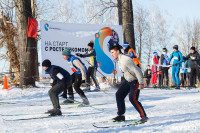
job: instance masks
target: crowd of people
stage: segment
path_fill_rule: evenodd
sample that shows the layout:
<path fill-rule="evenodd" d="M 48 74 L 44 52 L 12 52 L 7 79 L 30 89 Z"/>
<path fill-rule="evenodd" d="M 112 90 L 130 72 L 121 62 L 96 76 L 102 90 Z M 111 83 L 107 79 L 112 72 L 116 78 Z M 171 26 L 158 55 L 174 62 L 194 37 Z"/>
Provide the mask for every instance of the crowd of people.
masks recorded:
<path fill-rule="evenodd" d="M 150 83 L 151 80 L 152 82 L 152 87 L 156 88 L 157 87 L 162 88 L 171 87 L 176 89 L 180 89 L 180 87 L 195 88 L 199 86 L 200 77 L 199 74 L 200 57 L 199 54 L 193 46 L 190 49 L 190 53 L 187 55 L 183 56 L 181 52 L 179 51 L 178 46 L 179 45 L 174 45 L 173 47 L 173 51 L 169 57 L 167 48 L 163 48 L 163 53 L 159 56 L 157 52 L 153 52 L 152 66 L 148 65 L 146 71 L 145 69 L 144 75 L 146 82 L 146 86 L 149 87 Z M 170 87 L 169 85 L 169 70 L 172 66 L 172 75 L 173 83 Z M 171 62 L 173 58 L 173 62 L 171 64 Z M 181 78 L 178 77 L 180 76 Z M 198 78 L 198 83 L 197 81 Z"/>

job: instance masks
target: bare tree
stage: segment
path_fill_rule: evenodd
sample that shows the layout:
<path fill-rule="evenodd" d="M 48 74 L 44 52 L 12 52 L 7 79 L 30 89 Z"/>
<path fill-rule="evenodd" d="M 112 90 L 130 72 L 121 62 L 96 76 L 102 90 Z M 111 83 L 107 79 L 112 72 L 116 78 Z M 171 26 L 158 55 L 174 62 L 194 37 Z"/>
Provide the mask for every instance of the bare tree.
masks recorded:
<path fill-rule="evenodd" d="M 196 19 L 194 19 L 193 22 L 193 30 L 192 28 L 193 35 L 192 42 L 192 46 L 195 46 L 197 50 L 199 49 L 200 39 L 200 20 Z"/>
<path fill-rule="evenodd" d="M 156 19 L 155 10 L 153 9 L 149 17 L 148 22 L 149 22 L 147 32 L 148 32 L 147 35 L 147 39 L 148 39 L 146 43 L 146 45 L 148 49 L 147 59 L 147 63 L 148 65 L 150 64 L 150 60 L 152 56 L 151 55 L 153 49 L 154 51 L 153 47 L 153 43 L 154 45 L 155 43 L 154 41 L 156 40 L 155 37 L 157 33 L 156 32 Z M 157 45 L 156 49 L 158 47 Z"/>
<path fill-rule="evenodd" d="M 19 58 L 19 52 L 16 46 L 17 46 L 16 42 L 15 41 L 17 37 L 16 31 L 16 27 L 14 25 L 13 20 L 14 18 L 13 13 L 14 5 L 13 1 L 1 1 L 0 5 L 1 9 L 2 13 L 1 11 L 0 28 L 0 46 L 6 49 L 6 54 L 0 56 L 5 59 L 10 63 L 9 70 L 10 85 L 16 85 L 19 80 L 20 63 Z"/>
<path fill-rule="evenodd" d="M 158 31 L 157 35 L 157 39 L 159 44 L 163 49 L 163 47 L 167 48 L 165 47 L 169 46 L 171 36 L 169 32 L 170 27 L 169 26 L 167 23 L 167 15 L 166 11 L 165 13 L 161 13 L 158 9 L 157 11 L 157 16 L 156 14 L 157 20 L 157 28 L 158 26 L 157 30 L 158 28 L 157 33 Z"/>
<path fill-rule="evenodd" d="M 191 52 L 190 51 L 190 47 L 192 46 L 192 26 L 188 19 L 186 19 L 186 23 L 184 27 L 185 36 L 186 36 L 187 49 L 187 53 Z"/>
<path fill-rule="evenodd" d="M 119 24 L 123 23 L 122 24 L 123 30 L 123 36 L 124 34 L 123 39 L 125 42 L 129 42 L 129 43 L 134 50 L 135 50 L 136 46 L 135 48 L 135 39 L 134 28 L 134 24 L 133 11 L 132 0 L 118 0 L 118 10 L 119 20 Z"/>
<path fill-rule="evenodd" d="M 183 22 L 177 22 L 175 26 L 174 39 L 177 41 L 175 43 L 179 45 L 181 47 L 179 48 L 184 56 L 185 55 L 187 54 L 187 51 L 184 49 L 187 48 L 186 37 L 185 38 L 184 24 L 181 23 Z"/>
<path fill-rule="evenodd" d="M 37 51 L 37 42 L 36 38 L 27 38 L 27 31 L 28 21 L 28 17 L 32 17 L 35 18 L 35 9 L 33 9 L 35 6 L 31 4 L 36 3 L 32 1 L 34 0 L 14 0 L 16 8 L 15 6 L 16 17 L 17 27 L 18 36 L 19 36 L 18 42 L 20 50 L 20 87 L 24 87 L 35 86 L 35 82 L 37 77 L 36 74 L 36 67 L 38 67 L 38 62 L 36 65 Z"/>
<path fill-rule="evenodd" d="M 136 42 L 140 43 L 139 44 L 138 48 L 139 47 L 138 49 L 137 47 L 139 55 L 138 57 L 140 61 L 141 60 L 142 54 L 142 47 L 145 45 L 146 37 L 144 32 L 146 32 L 148 28 L 148 22 L 147 20 L 149 16 L 149 12 L 145 9 L 142 7 L 138 5 L 137 5 L 134 12 L 135 19 L 134 23 L 135 21 L 135 28 Z"/>

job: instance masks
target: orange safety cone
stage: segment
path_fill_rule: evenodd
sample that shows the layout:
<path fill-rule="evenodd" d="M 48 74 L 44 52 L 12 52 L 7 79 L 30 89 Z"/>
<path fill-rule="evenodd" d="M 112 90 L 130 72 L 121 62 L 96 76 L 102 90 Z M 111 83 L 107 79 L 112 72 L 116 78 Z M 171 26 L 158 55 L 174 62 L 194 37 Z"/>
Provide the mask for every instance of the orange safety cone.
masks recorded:
<path fill-rule="evenodd" d="M 4 79 L 4 84 L 3 89 L 8 89 L 7 76 L 5 76 Z"/>

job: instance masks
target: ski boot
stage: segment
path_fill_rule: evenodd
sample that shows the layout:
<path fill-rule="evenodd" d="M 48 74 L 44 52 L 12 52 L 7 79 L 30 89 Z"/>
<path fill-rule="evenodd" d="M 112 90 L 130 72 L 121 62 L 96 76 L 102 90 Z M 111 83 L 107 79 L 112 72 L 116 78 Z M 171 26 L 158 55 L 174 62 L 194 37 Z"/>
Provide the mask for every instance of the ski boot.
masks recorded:
<path fill-rule="evenodd" d="M 55 109 L 51 109 L 46 112 L 44 113 L 47 114 L 51 114 L 54 110 Z"/>
<path fill-rule="evenodd" d="M 174 88 L 176 89 L 180 89 L 180 86 L 178 85 Z"/>
<path fill-rule="evenodd" d="M 88 86 L 82 90 L 85 92 L 90 92 L 91 91 L 90 86 Z"/>
<path fill-rule="evenodd" d="M 112 119 L 114 123 L 115 122 L 121 122 L 125 121 L 125 116 L 123 115 L 119 116 L 121 115 L 119 115 L 117 116 Z"/>
<path fill-rule="evenodd" d="M 93 91 L 100 91 L 100 87 L 98 86 L 96 87 L 95 88 Z"/>
<path fill-rule="evenodd" d="M 58 97 L 66 98 L 67 100 L 67 94 L 63 93 L 63 94 Z"/>
<path fill-rule="evenodd" d="M 83 101 L 80 105 L 77 106 L 80 107 L 85 107 L 89 105 L 89 101 L 88 101 L 87 97 L 81 97 Z"/>
<path fill-rule="evenodd" d="M 141 119 L 137 122 L 139 123 L 143 123 L 147 122 L 149 118 L 147 117 L 145 117 Z"/>
<path fill-rule="evenodd" d="M 54 109 L 53 112 L 51 112 L 49 116 L 57 116 L 58 114 L 58 116 L 62 115 L 62 113 L 60 109 L 58 108 L 56 109 Z"/>
<path fill-rule="evenodd" d="M 63 101 L 63 104 L 73 104 L 74 103 L 74 99 L 70 98 L 66 99 L 68 100 Z"/>

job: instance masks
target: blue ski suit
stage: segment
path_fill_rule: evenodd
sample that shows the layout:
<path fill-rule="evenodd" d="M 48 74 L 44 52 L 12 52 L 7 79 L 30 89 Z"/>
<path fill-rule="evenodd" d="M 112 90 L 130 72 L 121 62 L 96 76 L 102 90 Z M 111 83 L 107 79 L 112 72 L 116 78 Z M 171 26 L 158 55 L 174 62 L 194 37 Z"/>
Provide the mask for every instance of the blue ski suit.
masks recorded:
<path fill-rule="evenodd" d="M 181 52 L 179 51 L 175 52 L 173 51 L 169 59 L 169 63 L 173 57 L 174 61 L 173 62 L 172 73 L 172 77 L 175 85 L 180 85 L 179 73 L 180 71 L 180 63 L 183 62 L 183 58 Z"/>

